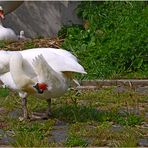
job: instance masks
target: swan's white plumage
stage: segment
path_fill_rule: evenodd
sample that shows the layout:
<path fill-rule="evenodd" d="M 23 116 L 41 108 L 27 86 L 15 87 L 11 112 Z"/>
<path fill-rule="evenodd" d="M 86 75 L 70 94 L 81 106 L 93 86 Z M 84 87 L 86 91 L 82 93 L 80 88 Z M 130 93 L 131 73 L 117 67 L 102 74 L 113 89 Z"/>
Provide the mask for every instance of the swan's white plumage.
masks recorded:
<path fill-rule="evenodd" d="M 31 63 L 32 63 L 32 60 L 37 56 L 41 54 L 42 54 L 45 59 L 50 66 L 56 71 L 69 71 L 81 73 L 86 73 L 83 67 L 77 62 L 77 58 L 69 52 L 65 50 L 61 49 L 49 48 L 34 48 L 36 49 L 31 49 L 28 51 L 29 50 L 20 51 L 20 52 L 25 60 L 26 58 L 28 62 Z"/>
<path fill-rule="evenodd" d="M 2 16 L 0 16 L 0 40 L 7 40 L 14 41 L 18 40 L 18 38 L 14 31 L 12 29 L 3 27 L 2 23 L 2 19 L 4 19 L 3 13 L 1 12 Z M 3 9 L 0 5 L 0 11 L 4 11 L 3 10 Z"/>
<path fill-rule="evenodd" d="M 11 89 L 16 90 L 17 90 L 17 88 L 16 84 L 15 84 L 11 74 L 12 73 L 8 72 L 2 75 L 0 75 L 0 79 L 4 84 L 5 86 Z"/>
<path fill-rule="evenodd" d="M 48 90 L 44 92 L 48 94 L 48 96 L 53 97 L 58 97 L 65 93 L 65 92 L 68 88 L 69 84 L 69 78 L 65 77 L 63 73 L 59 71 L 60 72 L 56 72 L 46 61 L 42 55 L 40 55 L 34 59 L 33 62 L 34 68 L 37 76 L 38 82 L 42 82 L 46 83 L 48 87 L 47 89 Z"/>
<path fill-rule="evenodd" d="M 0 40 L 7 40 L 14 41 L 18 40 L 18 38 L 14 31 L 12 29 L 3 27 L 4 26 L 0 25 Z"/>
<path fill-rule="evenodd" d="M 19 72 L 22 67 L 22 69 L 23 73 L 32 80 L 36 82 L 40 82 L 44 81 L 49 84 L 50 92 L 50 96 L 53 97 L 60 96 L 68 87 L 68 78 L 66 78 L 62 72 L 69 71 L 71 72 L 86 73 L 84 69 L 78 62 L 76 57 L 69 52 L 65 50 L 61 49 L 47 48 L 36 48 L 34 49 L 30 49 L 22 51 L 0 51 L 0 64 L 4 66 L 3 68 L 1 65 L 1 69 L 4 73 L 0 72 L 0 78 L 3 82 L 5 84 L 11 88 L 16 90 L 17 84 L 15 83 L 19 83 L 21 80 L 22 74 L 17 74 L 19 75 L 15 78 L 20 77 L 18 81 L 14 80 L 14 74 L 11 73 L 15 70 Z M 14 56 L 16 59 L 18 55 L 18 60 L 18 61 L 12 58 Z M 19 61 L 21 58 L 22 62 L 22 63 Z M 4 64 L 3 65 L 3 60 L 5 60 Z M 17 65 L 17 63 L 19 64 L 21 63 L 21 65 Z"/>
<path fill-rule="evenodd" d="M 84 69 L 78 62 L 75 56 L 74 56 L 69 52 L 62 49 L 44 48 L 38 48 L 36 49 L 30 49 L 22 51 L 13 51 L 9 52 L 5 51 L 0 51 L 0 80 L 8 87 L 17 91 L 22 99 L 23 110 L 24 118 L 27 118 L 28 116 L 26 104 L 26 99 L 29 94 L 33 94 L 38 96 L 41 98 L 47 99 L 47 103 L 49 100 L 49 98 L 55 98 L 59 97 L 65 93 L 69 86 L 71 78 L 71 75 L 69 78 L 69 73 L 75 72 L 82 73 L 86 73 Z M 47 86 L 47 88 L 42 92 L 44 93 L 39 93 L 41 92 L 40 88 L 36 88 L 37 84 L 43 84 Z M 50 105 L 48 110 L 49 111 L 50 109 Z"/>

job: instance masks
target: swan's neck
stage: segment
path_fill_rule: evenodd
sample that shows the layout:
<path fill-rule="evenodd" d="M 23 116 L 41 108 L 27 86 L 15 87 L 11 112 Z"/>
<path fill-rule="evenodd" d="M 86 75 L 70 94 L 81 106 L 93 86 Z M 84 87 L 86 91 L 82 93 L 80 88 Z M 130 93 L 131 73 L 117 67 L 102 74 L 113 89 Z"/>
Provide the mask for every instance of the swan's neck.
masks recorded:
<path fill-rule="evenodd" d="M 22 55 L 18 52 L 14 52 L 16 53 L 13 53 L 10 59 L 10 72 L 14 81 L 14 82 L 16 85 L 18 90 L 25 91 L 30 93 L 35 91 L 32 86 L 33 84 L 34 86 L 34 84 L 33 80 L 28 77 L 23 70 L 22 63 L 23 65 L 23 59 Z"/>
<path fill-rule="evenodd" d="M 10 57 L 12 52 L 6 51 L 1 50 L 0 53 L 0 74 L 5 74 L 3 73 L 9 72 L 9 65 Z"/>
<path fill-rule="evenodd" d="M 2 21 L 0 17 L 0 27 L 3 27 Z"/>

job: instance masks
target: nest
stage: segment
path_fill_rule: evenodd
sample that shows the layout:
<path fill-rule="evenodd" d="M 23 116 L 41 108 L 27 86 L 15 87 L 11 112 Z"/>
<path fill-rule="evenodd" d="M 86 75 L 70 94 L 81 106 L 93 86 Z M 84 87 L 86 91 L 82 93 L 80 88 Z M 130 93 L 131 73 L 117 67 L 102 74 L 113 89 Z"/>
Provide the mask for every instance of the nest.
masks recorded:
<path fill-rule="evenodd" d="M 14 42 L 4 42 L 6 41 L 2 42 L 1 40 L 0 45 L 0 50 L 5 50 L 16 51 L 28 49 L 35 48 L 60 48 L 61 44 L 63 43 L 64 39 L 61 39 L 57 37 L 55 38 L 48 38 L 34 39 L 22 40 Z"/>

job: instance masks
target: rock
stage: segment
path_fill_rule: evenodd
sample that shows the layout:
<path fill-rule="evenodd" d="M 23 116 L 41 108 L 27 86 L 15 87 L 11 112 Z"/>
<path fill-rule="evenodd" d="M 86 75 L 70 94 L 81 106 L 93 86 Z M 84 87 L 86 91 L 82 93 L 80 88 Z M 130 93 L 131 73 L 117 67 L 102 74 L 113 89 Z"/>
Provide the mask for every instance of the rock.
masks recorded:
<path fill-rule="evenodd" d="M 20 117 L 22 115 L 22 111 L 20 109 L 16 109 L 12 111 L 8 114 L 10 116 L 8 117 L 14 118 L 15 118 L 15 119 Z"/>
<path fill-rule="evenodd" d="M 113 91 L 117 93 L 121 93 L 128 92 L 128 88 L 127 90 L 124 86 L 117 86 Z"/>
<path fill-rule="evenodd" d="M 4 130 L 0 129 L 0 137 L 3 137 L 5 133 Z"/>
<path fill-rule="evenodd" d="M 148 86 L 143 86 L 145 87 L 140 87 L 136 89 L 136 93 L 137 92 L 145 94 L 148 94 Z"/>
<path fill-rule="evenodd" d="M 59 120 L 57 120 L 55 124 L 55 126 L 61 126 L 66 125 L 66 122 Z"/>
<path fill-rule="evenodd" d="M 8 145 L 10 143 L 14 143 L 15 141 L 15 139 L 11 137 L 15 136 L 14 135 L 14 132 L 12 131 L 5 131 L 1 129 L 0 130 L 0 146 L 3 145 Z"/>
<path fill-rule="evenodd" d="M 4 107 L 0 107 L 0 115 L 6 113 L 7 111 Z"/>
<path fill-rule="evenodd" d="M 139 139 L 139 143 L 138 141 L 139 146 L 148 147 L 148 138 L 142 138 L 144 139 Z"/>
<path fill-rule="evenodd" d="M 67 125 L 64 125 L 60 126 L 54 126 L 54 128 L 51 132 L 51 138 L 50 136 L 48 142 L 49 140 L 49 143 L 53 142 L 60 143 L 58 142 L 63 142 L 67 139 L 68 135 L 68 126 Z"/>
<path fill-rule="evenodd" d="M 114 132 L 121 132 L 123 129 L 124 128 L 120 125 L 112 125 L 111 130 Z"/>

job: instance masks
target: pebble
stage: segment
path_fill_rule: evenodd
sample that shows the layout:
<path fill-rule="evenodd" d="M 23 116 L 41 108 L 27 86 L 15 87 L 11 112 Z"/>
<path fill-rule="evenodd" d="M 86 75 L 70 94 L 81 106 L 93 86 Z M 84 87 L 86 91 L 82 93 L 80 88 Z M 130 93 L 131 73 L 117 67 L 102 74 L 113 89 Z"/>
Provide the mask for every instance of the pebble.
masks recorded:
<path fill-rule="evenodd" d="M 139 139 L 139 143 L 138 141 L 139 146 L 148 147 L 148 138 L 142 138 L 144 139 Z"/>

